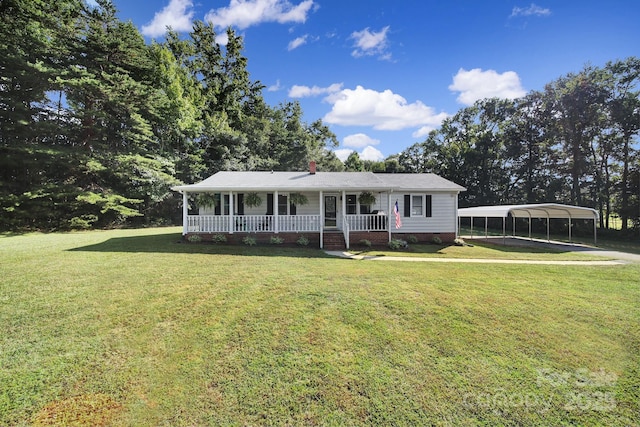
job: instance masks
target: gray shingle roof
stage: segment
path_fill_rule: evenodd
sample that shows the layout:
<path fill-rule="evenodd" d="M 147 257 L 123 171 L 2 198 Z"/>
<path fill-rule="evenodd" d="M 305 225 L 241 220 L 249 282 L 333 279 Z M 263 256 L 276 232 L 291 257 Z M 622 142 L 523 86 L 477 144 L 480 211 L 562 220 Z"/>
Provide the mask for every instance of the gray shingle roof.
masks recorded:
<path fill-rule="evenodd" d="M 201 191 L 262 191 L 269 190 L 290 191 L 312 191 L 363 190 L 378 191 L 401 190 L 464 191 L 464 188 L 435 174 L 375 174 L 371 172 L 318 172 L 314 174 L 307 172 L 293 172 L 221 171 L 202 181 L 195 184 L 171 187 L 176 191 L 196 192 Z"/>

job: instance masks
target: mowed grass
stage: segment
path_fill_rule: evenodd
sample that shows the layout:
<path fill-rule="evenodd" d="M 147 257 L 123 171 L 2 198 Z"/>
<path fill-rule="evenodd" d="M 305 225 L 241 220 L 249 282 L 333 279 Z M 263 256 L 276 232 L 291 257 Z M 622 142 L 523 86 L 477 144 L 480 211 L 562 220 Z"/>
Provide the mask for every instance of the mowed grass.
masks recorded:
<path fill-rule="evenodd" d="M 482 259 L 507 260 L 531 260 L 554 261 L 603 261 L 611 258 L 585 253 L 573 252 L 568 250 L 521 246 L 509 246 L 498 243 L 491 243 L 475 240 L 469 240 L 466 246 L 458 246 L 451 244 L 411 244 L 406 248 L 396 250 L 376 248 L 366 248 L 361 245 L 351 248 L 351 253 L 358 255 L 369 256 L 409 257 L 422 258 L 444 258 L 467 259 L 471 258 Z"/>
<path fill-rule="evenodd" d="M 0 237 L 0 425 L 180 426 L 213 425 L 638 425 L 640 410 L 640 265 L 583 267 L 579 266 L 451 264 L 358 261 L 332 258 L 315 249 L 181 244 L 178 229 L 157 229 Z"/>

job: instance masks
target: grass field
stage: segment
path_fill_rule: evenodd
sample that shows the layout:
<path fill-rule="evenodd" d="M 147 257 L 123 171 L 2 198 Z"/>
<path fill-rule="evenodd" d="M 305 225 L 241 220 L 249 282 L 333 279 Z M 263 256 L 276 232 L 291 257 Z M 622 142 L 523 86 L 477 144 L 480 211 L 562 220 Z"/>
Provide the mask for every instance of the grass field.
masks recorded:
<path fill-rule="evenodd" d="M 216 425 L 542 425 L 639 426 L 640 406 L 640 265 L 596 266 L 449 264 L 359 261 L 332 258 L 315 249 L 180 244 L 178 228 L 54 234 L 4 235 L 0 244 L 0 425 L 175 426 Z M 556 254 L 540 254 L 551 260 Z"/>
<path fill-rule="evenodd" d="M 422 258 L 448 258 L 465 259 L 474 258 L 478 259 L 509 260 L 590 261 L 599 261 L 610 259 L 602 256 L 585 253 L 559 249 L 551 250 L 540 247 L 513 246 L 501 245 L 499 239 L 496 244 L 477 240 L 470 240 L 469 246 L 422 244 L 410 244 L 408 248 L 399 251 L 386 248 L 366 248 L 356 245 L 350 252 L 357 255 L 376 256 L 396 256 Z"/>

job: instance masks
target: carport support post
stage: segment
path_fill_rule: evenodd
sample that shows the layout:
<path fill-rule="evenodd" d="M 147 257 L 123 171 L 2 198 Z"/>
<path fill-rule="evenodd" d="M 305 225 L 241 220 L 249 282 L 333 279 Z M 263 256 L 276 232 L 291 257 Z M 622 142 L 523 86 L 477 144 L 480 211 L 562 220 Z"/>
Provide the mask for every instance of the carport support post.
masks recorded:
<path fill-rule="evenodd" d="M 488 238 L 488 217 L 485 216 L 485 238 Z"/>
<path fill-rule="evenodd" d="M 470 219 L 471 223 L 470 221 L 470 238 L 473 238 L 473 225 L 474 219 L 473 215 Z"/>
<path fill-rule="evenodd" d="M 550 222 L 549 213 L 547 212 L 547 231 L 547 241 L 550 242 Z"/>
<path fill-rule="evenodd" d="M 597 220 L 594 216 L 594 245 L 597 245 Z"/>
<path fill-rule="evenodd" d="M 507 244 L 506 243 L 506 217 L 502 217 L 502 222 L 503 240 L 503 245 Z"/>
<path fill-rule="evenodd" d="M 572 225 L 572 221 L 570 216 L 569 215 L 568 230 L 569 242 L 572 243 L 572 229 L 571 231 Z"/>

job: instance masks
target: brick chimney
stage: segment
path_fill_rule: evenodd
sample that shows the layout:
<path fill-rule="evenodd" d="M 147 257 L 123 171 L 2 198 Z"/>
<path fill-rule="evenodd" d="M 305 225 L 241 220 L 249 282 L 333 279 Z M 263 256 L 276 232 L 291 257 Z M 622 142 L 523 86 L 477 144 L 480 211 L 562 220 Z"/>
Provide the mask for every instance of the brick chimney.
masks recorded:
<path fill-rule="evenodd" d="M 315 161 L 311 161 L 309 164 L 310 175 L 311 174 L 315 174 L 316 172 L 316 163 Z"/>

